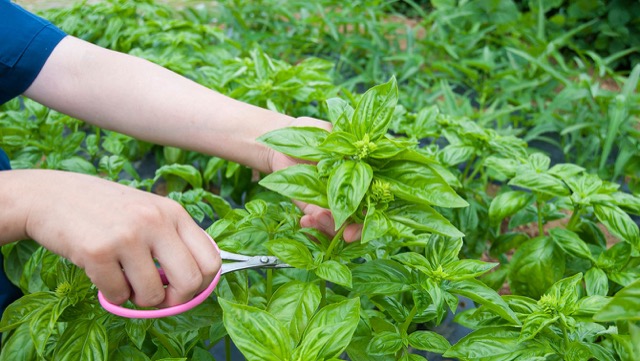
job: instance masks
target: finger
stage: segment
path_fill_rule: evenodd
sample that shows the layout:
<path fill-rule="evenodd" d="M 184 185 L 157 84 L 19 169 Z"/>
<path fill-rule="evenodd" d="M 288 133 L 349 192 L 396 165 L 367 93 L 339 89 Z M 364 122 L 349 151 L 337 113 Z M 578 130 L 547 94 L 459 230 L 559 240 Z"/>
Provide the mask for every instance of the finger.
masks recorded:
<path fill-rule="evenodd" d="M 345 242 L 350 243 L 357 241 L 361 239 L 361 237 L 363 226 L 360 224 L 351 224 L 346 227 L 344 232 L 343 235 Z"/>
<path fill-rule="evenodd" d="M 202 282 L 200 287 L 198 288 L 197 293 L 201 292 L 209 286 L 218 272 L 221 266 L 221 259 L 218 251 L 209 235 L 193 221 L 190 218 L 187 222 L 181 223 L 178 227 L 178 233 L 193 256 L 200 270 L 202 277 Z"/>
<path fill-rule="evenodd" d="M 175 228 L 164 233 L 164 238 L 154 243 L 153 248 L 153 253 L 163 269 L 169 284 L 166 286 L 164 300 L 160 303 L 155 305 L 159 307 L 166 307 L 173 306 L 187 302 L 193 298 L 201 287 L 203 280 L 202 274 L 193 254 L 192 254 Z"/>
<path fill-rule="evenodd" d="M 336 233 L 335 227 L 335 223 L 331 214 L 328 210 L 315 206 L 310 206 L 306 208 L 315 207 L 312 211 L 301 218 L 301 226 L 307 228 L 315 228 L 328 235 L 334 236 Z"/>
<path fill-rule="evenodd" d="M 94 263 L 86 267 L 85 271 L 87 275 L 109 302 L 116 305 L 120 305 L 126 302 L 131 297 L 131 289 L 119 263 L 120 262 L 114 261 L 112 262 L 104 263 L 100 264 Z"/>
<path fill-rule="evenodd" d="M 135 249 L 129 249 L 121 257 L 121 264 L 124 271 L 124 275 L 128 281 L 131 288 L 131 301 L 137 305 L 143 307 L 150 307 L 160 304 L 165 299 L 165 293 L 164 286 L 150 250 L 142 243 L 132 246 Z"/>

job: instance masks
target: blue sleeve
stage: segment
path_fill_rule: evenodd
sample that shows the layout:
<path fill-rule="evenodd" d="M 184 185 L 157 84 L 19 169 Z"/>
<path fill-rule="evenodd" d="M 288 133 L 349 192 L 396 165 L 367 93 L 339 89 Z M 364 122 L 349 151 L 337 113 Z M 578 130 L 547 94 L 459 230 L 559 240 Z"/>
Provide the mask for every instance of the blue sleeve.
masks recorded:
<path fill-rule="evenodd" d="M 24 92 L 32 84 L 55 47 L 64 37 L 65 33 L 47 21 L 30 13 L 7 0 L 0 0 L 0 105 Z"/>

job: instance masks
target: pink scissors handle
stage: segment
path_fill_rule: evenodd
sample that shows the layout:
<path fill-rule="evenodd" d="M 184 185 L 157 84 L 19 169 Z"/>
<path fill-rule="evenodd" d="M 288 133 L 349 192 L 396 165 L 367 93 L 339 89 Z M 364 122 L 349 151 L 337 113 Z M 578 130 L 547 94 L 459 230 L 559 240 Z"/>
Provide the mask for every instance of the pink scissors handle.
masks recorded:
<path fill-rule="evenodd" d="M 126 308 L 109 302 L 99 290 L 98 293 L 98 299 L 103 308 L 109 312 L 116 315 L 127 318 L 161 318 L 176 315 L 187 311 L 204 302 L 211 294 L 220 280 L 222 269 L 220 269 L 208 287 L 192 299 L 186 303 L 170 307 L 160 309 L 144 310 L 138 310 Z M 211 237 L 205 232 L 218 252 L 220 251 L 217 245 Z M 162 277 L 165 273 L 160 269 L 159 269 Z"/>

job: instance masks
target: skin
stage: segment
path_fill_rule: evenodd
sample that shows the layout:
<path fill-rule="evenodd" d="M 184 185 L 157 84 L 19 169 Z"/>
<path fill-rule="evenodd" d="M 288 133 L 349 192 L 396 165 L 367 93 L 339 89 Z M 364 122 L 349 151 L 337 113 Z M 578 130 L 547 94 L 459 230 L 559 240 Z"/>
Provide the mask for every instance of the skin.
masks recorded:
<path fill-rule="evenodd" d="M 130 299 L 139 306 L 167 307 L 186 302 L 209 285 L 222 263 L 207 236 L 178 203 L 163 197 L 95 177 L 67 172 L 35 169 L 0 172 L 0 245 L 24 239 L 32 239 L 82 268 L 110 302 L 120 304 Z M 103 128 L 120 132 L 150 142 L 178 147 L 224 158 L 267 173 L 301 162 L 272 150 L 255 141 L 257 137 L 272 130 L 290 126 L 315 126 L 330 130 L 331 123 L 311 118 L 294 118 L 234 100 L 143 59 L 105 49 L 67 35 L 56 47 L 40 73 L 24 95 L 56 110 Z M 305 214 L 301 220 L 301 226 L 316 228 L 330 235 L 335 234 L 333 220 L 329 210 L 298 202 Z M 345 241 L 355 241 L 360 237 L 361 226 L 351 225 L 344 232 Z M 170 283 L 165 289 L 161 283 L 153 258 L 159 261 Z"/>

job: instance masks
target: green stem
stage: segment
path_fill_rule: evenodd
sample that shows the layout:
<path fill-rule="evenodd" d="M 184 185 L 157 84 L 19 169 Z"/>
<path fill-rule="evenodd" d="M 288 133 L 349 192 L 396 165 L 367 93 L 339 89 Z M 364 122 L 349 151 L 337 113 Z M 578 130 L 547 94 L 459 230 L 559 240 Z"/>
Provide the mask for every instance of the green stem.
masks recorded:
<path fill-rule="evenodd" d="M 273 270 L 271 269 L 267 269 L 266 272 L 266 292 L 267 300 L 270 300 L 272 296 L 273 278 Z"/>
<path fill-rule="evenodd" d="M 332 258 L 332 254 L 334 249 L 342 238 L 343 233 L 348 223 L 346 221 L 339 229 L 338 231 L 332 240 L 326 252 L 326 256 L 329 260 L 330 259 Z"/>
<path fill-rule="evenodd" d="M 326 297 L 327 281 L 325 280 L 321 280 L 319 288 L 320 286 L 321 299 L 320 303 L 319 308 L 323 308 L 326 304 Z"/>
<path fill-rule="evenodd" d="M 224 339 L 225 343 L 225 357 L 226 361 L 230 361 L 232 360 L 231 355 L 231 340 L 229 335 L 226 335 Z"/>
<path fill-rule="evenodd" d="M 537 210 L 538 224 L 539 236 L 544 236 L 544 224 L 542 214 L 542 202 L 538 200 L 538 201 L 536 204 Z"/>
<path fill-rule="evenodd" d="M 163 334 L 152 327 L 151 328 L 150 326 L 149 331 L 153 337 L 154 336 L 160 343 L 169 352 L 170 356 L 174 358 L 178 358 L 181 356 L 179 352 L 174 348 L 168 338 Z"/>
<path fill-rule="evenodd" d="M 401 328 L 402 332 L 406 333 L 411 323 L 417 312 L 417 307 L 418 306 L 414 305 L 410 312 L 405 321 L 401 326 Z"/>
<path fill-rule="evenodd" d="M 574 229 L 578 221 L 583 210 L 583 208 L 579 206 L 574 209 L 574 210 L 570 219 L 567 225 L 567 229 L 572 230 Z"/>

